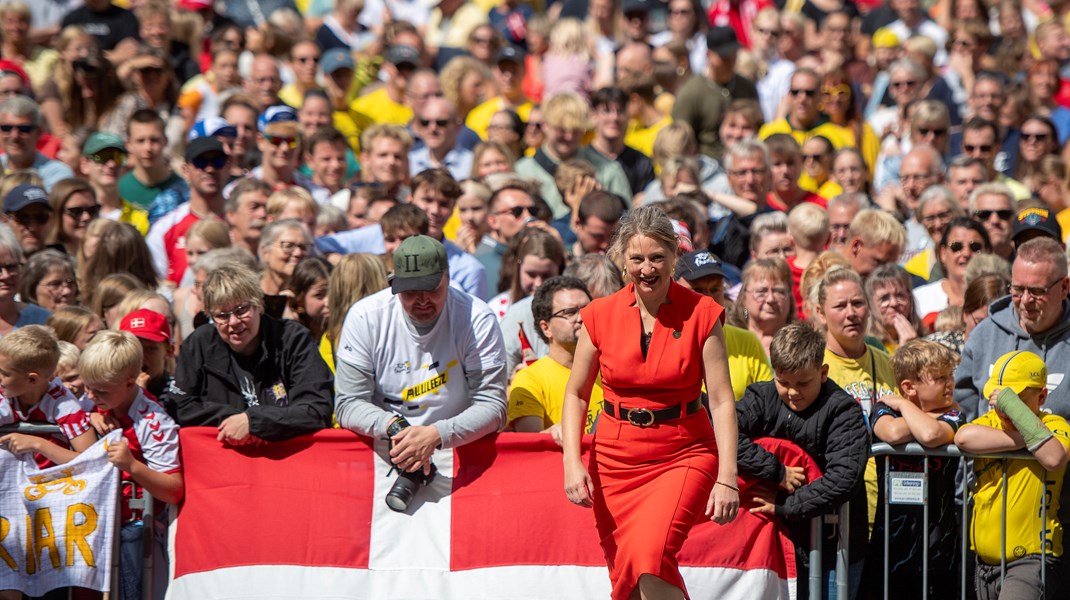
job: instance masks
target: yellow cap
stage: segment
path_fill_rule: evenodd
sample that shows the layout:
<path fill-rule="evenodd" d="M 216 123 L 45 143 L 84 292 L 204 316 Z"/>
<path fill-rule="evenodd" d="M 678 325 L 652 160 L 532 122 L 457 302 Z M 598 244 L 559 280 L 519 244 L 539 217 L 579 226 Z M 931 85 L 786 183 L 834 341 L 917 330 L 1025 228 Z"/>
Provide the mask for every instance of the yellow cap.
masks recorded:
<path fill-rule="evenodd" d="M 994 364 L 988 381 L 985 385 L 983 392 L 986 399 L 990 397 L 994 389 L 1005 387 L 1011 388 L 1015 393 L 1021 394 L 1025 389 L 1034 388 L 1044 388 L 1047 383 L 1047 373 L 1046 366 L 1042 359 L 1034 353 L 1026 351 L 1015 351 L 1003 355 Z"/>
<path fill-rule="evenodd" d="M 897 35 L 888 28 L 884 27 L 885 28 L 880 28 L 873 34 L 872 41 L 873 48 L 896 48 L 900 46 L 900 41 Z"/>

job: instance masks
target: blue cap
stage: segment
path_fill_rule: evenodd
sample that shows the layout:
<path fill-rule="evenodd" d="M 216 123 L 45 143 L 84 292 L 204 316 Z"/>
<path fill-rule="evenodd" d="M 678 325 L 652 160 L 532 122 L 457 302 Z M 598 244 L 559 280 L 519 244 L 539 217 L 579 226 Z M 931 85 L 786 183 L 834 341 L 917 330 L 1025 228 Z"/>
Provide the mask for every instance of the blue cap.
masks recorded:
<path fill-rule="evenodd" d="M 3 210 L 8 213 L 14 213 L 32 204 L 41 204 L 48 206 L 48 196 L 46 192 L 42 187 L 31 184 L 21 184 L 13 189 L 4 197 L 3 204 Z"/>
<path fill-rule="evenodd" d="M 297 112 L 291 107 L 284 105 L 269 106 L 258 118 L 258 129 L 262 134 L 268 125 L 275 123 L 286 122 L 296 122 L 298 118 Z"/>
<path fill-rule="evenodd" d="M 230 137 L 232 138 L 237 136 L 237 129 L 221 117 L 210 117 L 206 119 L 197 121 L 187 135 L 187 141 L 191 141 L 203 137 Z"/>
<path fill-rule="evenodd" d="M 340 69 L 344 69 L 355 70 L 355 63 L 351 54 L 348 50 L 341 48 L 332 48 L 323 54 L 320 64 L 324 73 L 329 75 Z"/>

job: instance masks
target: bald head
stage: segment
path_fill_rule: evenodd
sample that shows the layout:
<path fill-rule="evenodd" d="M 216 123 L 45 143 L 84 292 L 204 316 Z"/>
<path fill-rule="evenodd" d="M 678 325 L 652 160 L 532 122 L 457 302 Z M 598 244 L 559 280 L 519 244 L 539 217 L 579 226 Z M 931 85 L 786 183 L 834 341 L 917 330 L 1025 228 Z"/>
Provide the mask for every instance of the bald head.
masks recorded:
<path fill-rule="evenodd" d="M 264 107 L 279 104 L 278 93 L 282 86 L 280 71 L 277 59 L 269 55 L 261 54 L 255 57 L 251 66 L 250 76 L 246 81 L 249 90 Z"/>
<path fill-rule="evenodd" d="M 915 209 L 923 192 L 930 186 L 942 183 L 944 171 L 943 159 L 939 152 L 929 145 L 920 145 L 915 147 L 903 157 L 900 168 L 900 181 L 908 208 Z"/>
<path fill-rule="evenodd" d="M 619 51 L 617 55 L 616 67 L 618 79 L 629 76 L 642 75 L 652 75 L 654 70 L 654 63 L 650 47 L 646 43 L 631 42 L 624 45 Z"/>

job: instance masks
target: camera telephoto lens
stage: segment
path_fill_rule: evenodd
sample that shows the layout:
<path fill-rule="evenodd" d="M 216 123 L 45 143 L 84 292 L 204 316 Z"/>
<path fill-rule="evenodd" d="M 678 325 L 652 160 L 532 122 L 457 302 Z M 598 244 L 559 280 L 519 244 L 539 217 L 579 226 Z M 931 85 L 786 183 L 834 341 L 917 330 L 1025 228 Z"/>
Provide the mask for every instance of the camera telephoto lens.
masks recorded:
<path fill-rule="evenodd" d="M 407 509 L 421 482 L 422 477 L 422 473 L 408 473 L 402 472 L 396 480 L 387 494 L 385 500 L 389 508 L 397 512 L 403 512 Z"/>

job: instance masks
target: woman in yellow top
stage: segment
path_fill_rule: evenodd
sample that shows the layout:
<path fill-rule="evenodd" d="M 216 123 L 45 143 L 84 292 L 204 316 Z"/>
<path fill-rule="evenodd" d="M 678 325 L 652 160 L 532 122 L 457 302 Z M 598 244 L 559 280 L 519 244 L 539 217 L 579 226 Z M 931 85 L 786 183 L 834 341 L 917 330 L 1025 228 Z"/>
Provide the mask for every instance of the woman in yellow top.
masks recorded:
<path fill-rule="evenodd" d="M 823 76 L 821 91 L 821 111 L 828 115 L 829 121 L 845 129 L 850 135 L 842 147 L 858 147 L 871 173 L 874 169 L 880 148 L 880 140 L 859 112 L 853 97 L 853 89 L 845 71 L 836 68 Z"/>

